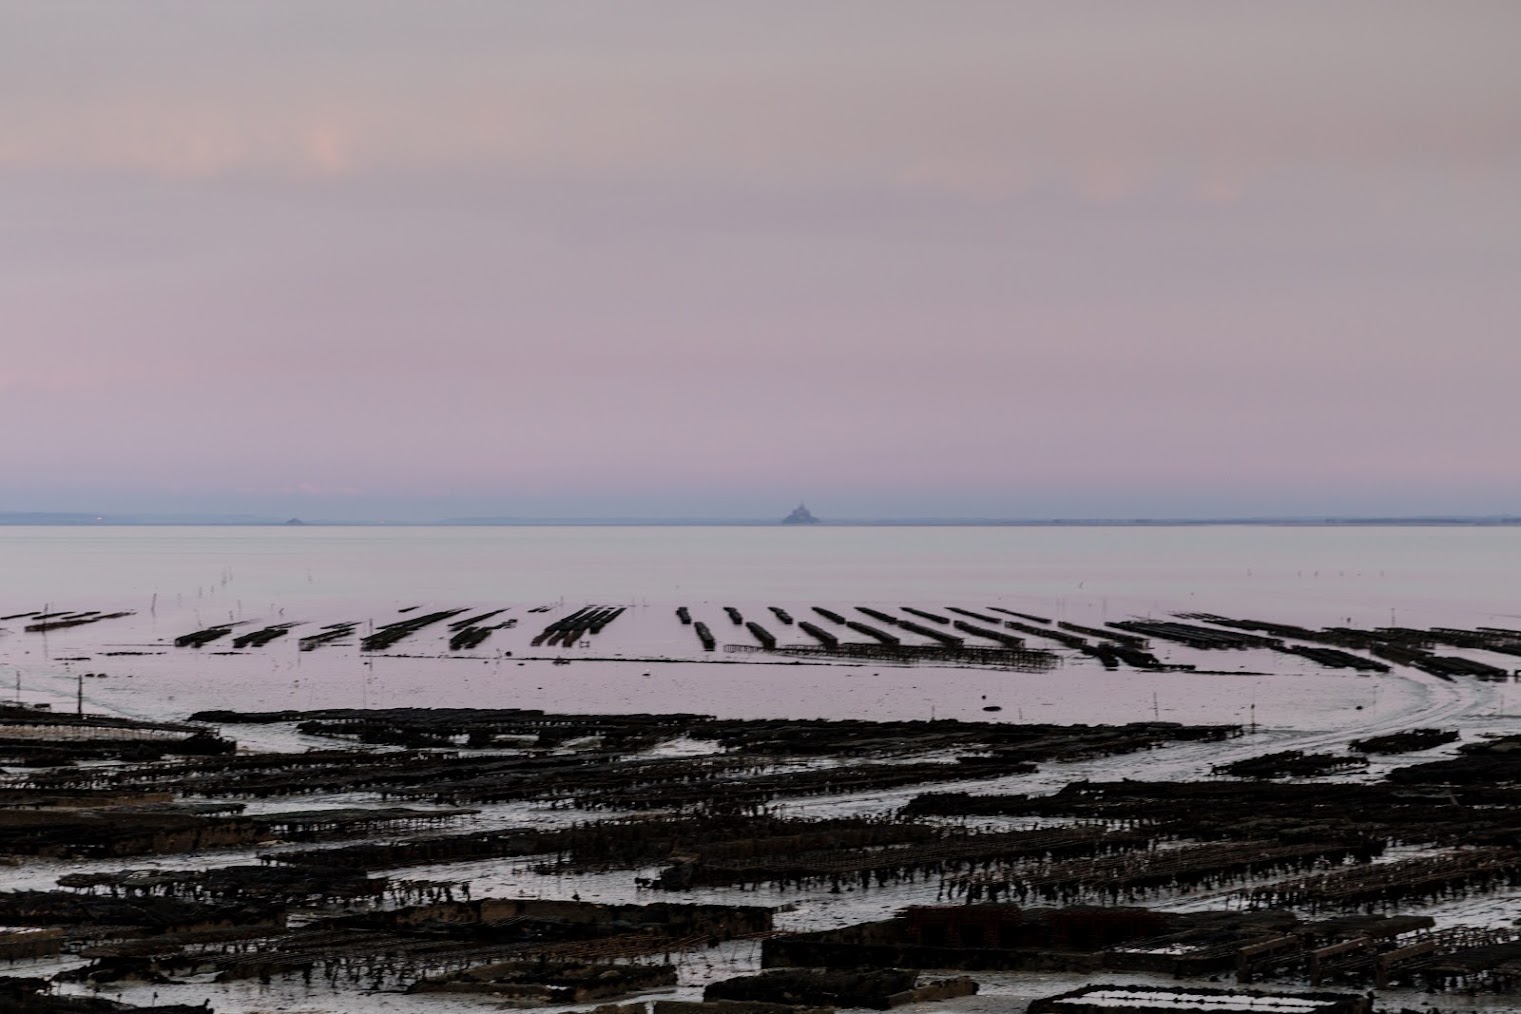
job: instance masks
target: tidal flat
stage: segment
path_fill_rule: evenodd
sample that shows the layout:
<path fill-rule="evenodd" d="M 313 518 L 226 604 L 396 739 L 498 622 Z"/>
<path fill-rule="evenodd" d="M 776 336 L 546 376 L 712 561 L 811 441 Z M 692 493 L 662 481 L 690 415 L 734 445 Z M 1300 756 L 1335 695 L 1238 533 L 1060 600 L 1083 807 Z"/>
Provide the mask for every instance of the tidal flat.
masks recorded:
<path fill-rule="evenodd" d="M 233 1011 L 440 1011 L 740 1000 L 807 1006 L 1009 1009 L 1096 983 L 1376 995 L 1379 1008 L 1508 1009 L 1521 956 L 1521 730 L 1514 712 L 1521 632 L 1504 554 L 1520 547 L 1511 529 L 829 530 L 59 530 L 0 534 L 11 567 L 0 611 L 0 675 L 12 698 L 0 714 L 0 945 L 15 977 L 53 980 L 16 1004 L 95 999 Z M 835 977 L 749 980 L 763 969 L 823 968 Z"/>

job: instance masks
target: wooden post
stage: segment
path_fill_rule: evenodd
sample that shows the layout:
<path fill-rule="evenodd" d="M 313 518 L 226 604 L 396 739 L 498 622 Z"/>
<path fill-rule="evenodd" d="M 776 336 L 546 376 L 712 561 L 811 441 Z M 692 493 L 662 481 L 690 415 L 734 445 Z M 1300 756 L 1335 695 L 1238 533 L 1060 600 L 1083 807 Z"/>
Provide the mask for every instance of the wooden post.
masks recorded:
<path fill-rule="evenodd" d="M 1323 977 L 1323 959 L 1367 949 L 1373 943 L 1369 938 L 1360 937 L 1338 943 L 1324 946 L 1310 951 L 1310 981 L 1312 986 L 1319 987 Z"/>

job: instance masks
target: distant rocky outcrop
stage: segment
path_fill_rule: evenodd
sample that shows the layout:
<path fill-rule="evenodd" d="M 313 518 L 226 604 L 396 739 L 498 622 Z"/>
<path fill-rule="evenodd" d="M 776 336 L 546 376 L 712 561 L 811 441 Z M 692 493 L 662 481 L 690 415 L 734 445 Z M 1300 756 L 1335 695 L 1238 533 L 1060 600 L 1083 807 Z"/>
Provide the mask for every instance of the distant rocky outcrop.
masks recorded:
<path fill-rule="evenodd" d="M 804 504 L 800 503 L 789 515 L 782 519 L 782 524 L 820 524 L 820 519 L 813 515 Z"/>

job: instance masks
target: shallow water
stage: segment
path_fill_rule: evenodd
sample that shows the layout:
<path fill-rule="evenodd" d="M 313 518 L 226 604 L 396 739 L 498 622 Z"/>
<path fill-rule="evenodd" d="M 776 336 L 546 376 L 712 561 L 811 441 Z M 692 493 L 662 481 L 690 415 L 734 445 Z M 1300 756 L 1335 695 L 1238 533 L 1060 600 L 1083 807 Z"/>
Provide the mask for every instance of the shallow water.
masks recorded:
<path fill-rule="evenodd" d="M 1107 723 L 1155 719 L 1247 725 L 1253 733 L 1224 744 L 1182 743 L 1137 755 L 1044 766 L 1037 774 L 975 784 L 977 791 L 1051 791 L 1077 778 L 1200 778 L 1221 761 L 1283 749 L 1344 749 L 1349 737 L 1422 725 L 1460 727 L 1466 736 L 1517 731 L 1521 692 L 1512 683 L 1448 682 L 1408 670 L 1368 678 L 1269 651 L 1196 651 L 1155 641 L 1157 655 L 1198 671 L 1114 672 L 1063 650 L 1050 671 L 1024 672 L 938 666 L 799 662 L 745 651 L 704 652 L 673 610 L 685 604 L 726 644 L 754 644 L 721 608 L 733 605 L 789 643 L 807 640 L 765 610 L 775 604 L 804 619 L 812 607 L 1001 607 L 1085 624 L 1195 610 L 1301 624 L 1521 626 L 1521 528 L 1333 527 L 1048 528 L 0 528 L 0 615 L 33 610 L 136 610 L 133 616 L 41 635 L 22 631 L 26 619 L 0 621 L 0 692 L 71 711 L 82 688 L 87 710 L 171 720 L 208 707 L 252 710 L 412 706 L 520 707 L 572 712 L 694 712 L 725 717 L 844 717 Z M 205 995 L 223 1010 L 473 1012 L 491 1007 L 477 999 L 309 991 L 297 983 L 192 985 L 159 988 L 163 1002 L 198 1002 Z M 361 632 L 402 617 L 408 607 L 497 609 L 520 622 L 471 652 L 449 653 L 440 623 L 375 656 L 349 642 L 300 653 L 296 639 L 327 623 L 358 620 Z M 779 921 L 798 929 L 883 916 L 905 902 L 934 900 L 935 886 L 921 883 L 841 897 L 804 892 L 714 890 L 713 900 L 798 906 Z M 541 878 L 514 862 L 419 871 L 474 880 L 476 894 L 579 892 L 589 900 L 641 900 L 632 873 Z M 534 649 L 528 642 L 544 624 L 587 603 L 626 605 L 629 611 L 581 646 Z M 303 624 L 265 647 L 225 655 L 230 638 L 198 650 L 173 648 L 173 637 L 215 623 L 265 624 L 283 621 Z M 936 1009 L 988 1011 L 1072 987 L 1083 977 L 994 974 L 983 996 Z M 754 965 L 753 946 L 740 953 L 708 952 L 683 958 L 681 996 L 696 996 L 703 981 Z M 295 749 L 331 743 L 284 726 L 237 725 L 224 730 L 248 749 Z M 917 789 L 852 798 L 814 798 L 786 804 L 796 813 L 880 812 L 905 802 Z M 1513 916 L 1516 892 L 1452 903 L 1441 921 L 1500 924 Z M 73 863 L 38 863 L 0 876 L 5 886 L 46 886 Z M 476 827 L 536 819 L 529 807 L 504 805 L 462 823 Z M 1413 756 L 1381 761 L 1344 777 L 1371 778 Z M 353 797 L 293 801 L 292 806 L 343 805 Z M 155 988 L 133 987 L 123 998 L 147 1004 Z M 203 857 L 165 857 L 163 865 L 201 865 Z M 220 862 L 253 860 L 253 849 L 217 856 Z M 570 820 L 569 810 L 537 817 Z"/>
<path fill-rule="evenodd" d="M 1000 706 L 1000 720 L 1111 721 L 1153 717 L 1323 727 L 1345 721 L 1343 710 L 1440 708 L 1444 689 L 1431 680 L 1395 686 L 1263 652 L 1201 652 L 1159 644 L 1167 660 L 1241 675 L 1106 673 L 1089 659 L 1068 658 L 1048 673 L 1002 673 L 950 668 L 782 664 L 751 653 L 703 653 L 671 611 L 684 603 L 725 642 L 754 643 L 721 612 L 730 604 L 794 642 L 807 638 L 776 623 L 763 607 L 780 604 L 802 619 L 810 607 L 991 605 L 1084 623 L 1196 610 L 1310 624 L 1521 625 L 1521 591 L 1511 563 L 1521 557 L 1521 529 L 1456 527 L 835 528 L 826 527 L 160 528 L 0 528 L 0 614 L 43 609 L 136 609 L 134 617 L 40 635 L 20 632 L 25 620 L 0 622 L 0 688 L 20 676 L 22 699 L 72 705 L 84 670 L 107 675 L 82 681 L 88 707 L 167 719 L 210 707 L 257 709 L 433 705 L 515 706 L 575 711 L 695 711 L 733 717 L 989 718 L 982 707 Z M 400 643 L 386 656 L 362 655 L 352 642 L 299 653 L 295 640 L 324 624 L 355 619 L 363 629 L 398 618 L 406 606 L 507 608 L 520 626 L 496 632 L 478 651 L 449 655 L 442 624 Z M 533 650 L 527 642 L 545 622 L 587 603 L 627 604 L 629 611 L 583 648 Z M 172 637 L 213 623 L 303 621 L 287 638 L 235 655 L 216 654 L 228 640 L 198 651 L 171 647 Z M 553 655 L 578 660 L 570 667 L 523 659 Z M 1503 690 L 1489 706 L 1504 711 Z"/>
<path fill-rule="evenodd" d="M 445 527 L 0 527 L 0 564 L 6 569 L 4 604 L 27 608 L 88 598 L 145 607 L 156 592 L 161 607 L 174 603 L 265 608 L 266 604 L 304 605 L 345 599 L 551 601 L 563 598 L 621 602 L 682 603 L 724 598 L 830 601 L 1043 600 L 1050 606 L 1115 599 L 1117 608 L 1179 609 L 1200 597 L 1227 605 L 1289 606 L 1309 617 L 1363 610 L 1411 609 L 1456 617 L 1521 618 L 1513 565 L 1521 551 L 1521 527 L 1221 526 L 1173 527 Z"/>

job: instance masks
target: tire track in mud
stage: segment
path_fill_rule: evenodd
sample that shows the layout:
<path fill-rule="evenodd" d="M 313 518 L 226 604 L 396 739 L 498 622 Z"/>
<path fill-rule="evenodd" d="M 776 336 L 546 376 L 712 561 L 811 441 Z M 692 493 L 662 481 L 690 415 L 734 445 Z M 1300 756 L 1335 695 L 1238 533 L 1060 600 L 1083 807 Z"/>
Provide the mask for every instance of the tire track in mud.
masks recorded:
<path fill-rule="evenodd" d="M 1295 748 L 1316 749 L 1339 744 L 1351 738 L 1396 732 L 1416 727 L 1461 725 L 1461 719 L 1480 716 L 1484 707 L 1492 705 L 1496 694 L 1495 686 L 1481 681 L 1449 682 L 1411 670 L 1396 673 L 1410 685 L 1419 689 L 1424 700 L 1416 707 L 1393 713 L 1364 724 L 1339 730 L 1308 734 L 1295 742 Z"/>
<path fill-rule="evenodd" d="M 1400 678 L 1406 689 L 1415 691 L 1416 700 L 1412 705 L 1336 729 L 1304 730 L 1273 728 L 1225 742 L 1172 743 L 1155 749 L 1150 754 L 1108 758 L 1062 769 L 1074 776 L 1069 781 L 1090 777 L 1098 779 L 1175 780 L 1193 777 L 1210 777 L 1212 766 L 1266 753 L 1294 749 L 1310 752 L 1344 748 L 1349 740 L 1425 726 L 1463 726 L 1462 719 L 1480 717 L 1486 708 L 1492 707 L 1498 692 L 1493 685 L 1479 681 L 1449 682 L 1415 671 L 1396 670 L 1380 679 Z M 1110 767 L 1109 772 L 1079 772 L 1079 768 Z"/>
<path fill-rule="evenodd" d="M 1415 671 L 1397 670 L 1379 679 L 1398 679 L 1414 699 L 1406 706 L 1371 716 L 1369 722 L 1332 729 L 1302 730 L 1271 728 L 1228 741 L 1169 743 L 1141 752 L 1070 762 L 1050 762 L 1035 773 L 987 781 L 948 781 L 877 794 L 782 802 L 790 812 L 820 815 L 879 812 L 897 809 L 922 792 L 962 790 L 989 795 L 1009 793 L 1049 794 L 1077 781 L 1159 780 L 1168 781 L 1214 777 L 1212 766 L 1271 752 L 1293 749 L 1311 752 L 1345 748 L 1350 739 L 1405 730 L 1413 727 L 1462 725 L 1463 718 L 1478 718 L 1494 704 L 1498 691 L 1494 685 L 1476 681 L 1450 683 Z"/>

